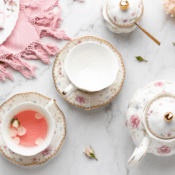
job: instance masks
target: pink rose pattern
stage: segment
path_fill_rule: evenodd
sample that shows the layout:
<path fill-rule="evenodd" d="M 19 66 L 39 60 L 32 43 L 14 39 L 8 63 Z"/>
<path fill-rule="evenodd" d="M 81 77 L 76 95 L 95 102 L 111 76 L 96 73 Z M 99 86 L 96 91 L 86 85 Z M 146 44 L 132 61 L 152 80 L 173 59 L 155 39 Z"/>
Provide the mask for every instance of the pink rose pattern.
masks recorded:
<path fill-rule="evenodd" d="M 140 118 L 135 114 L 131 116 L 130 120 L 130 124 L 133 129 L 137 129 L 139 126 L 140 122 Z"/>
<path fill-rule="evenodd" d="M 172 151 L 172 147 L 169 147 L 165 145 L 164 145 L 159 148 L 157 148 L 157 153 L 161 154 L 159 155 L 164 155 L 168 154 Z"/>
<path fill-rule="evenodd" d="M 129 20 L 126 19 L 122 21 L 124 22 L 122 23 L 125 23 Z"/>
<path fill-rule="evenodd" d="M 78 95 L 77 95 L 75 100 L 81 104 L 85 103 L 85 101 L 84 97 L 82 97 Z"/>
<path fill-rule="evenodd" d="M 163 87 L 164 85 L 164 83 L 160 81 L 157 82 L 153 84 L 155 85 L 153 86 L 158 87 Z"/>
<path fill-rule="evenodd" d="M 50 154 L 51 154 L 52 148 L 51 150 L 51 146 L 47 147 L 44 151 L 41 152 L 42 156 L 46 156 Z"/>
<path fill-rule="evenodd" d="M 114 18 L 114 22 L 118 22 L 116 18 L 116 15 Z"/>
<path fill-rule="evenodd" d="M 170 137 L 172 136 L 172 133 L 168 133 L 167 136 Z"/>
<path fill-rule="evenodd" d="M 123 23 L 127 23 L 127 21 L 128 23 L 128 19 L 126 19 L 122 20 Z M 131 14 L 132 17 L 136 16 L 136 14 L 137 13 L 133 12 Z M 113 19 L 114 22 L 118 22 L 116 18 L 116 15 Z M 141 8 L 142 4 L 141 2 L 139 5 L 138 3 L 138 8 Z M 135 20 L 139 19 L 137 18 L 139 17 L 135 17 Z M 130 21 L 132 21 L 132 19 L 129 20 Z M 134 5 L 133 7 L 135 7 Z"/>

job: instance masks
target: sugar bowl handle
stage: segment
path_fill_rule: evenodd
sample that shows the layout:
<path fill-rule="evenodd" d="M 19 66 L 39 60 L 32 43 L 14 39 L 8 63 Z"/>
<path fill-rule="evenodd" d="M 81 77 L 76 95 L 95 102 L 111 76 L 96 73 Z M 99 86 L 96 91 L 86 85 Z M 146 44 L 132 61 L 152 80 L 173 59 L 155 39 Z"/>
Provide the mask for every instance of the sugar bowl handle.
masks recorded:
<path fill-rule="evenodd" d="M 128 165 L 132 168 L 134 168 L 142 159 L 146 154 L 150 143 L 150 139 L 148 137 L 144 137 L 143 141 L 142 142 L 139 147 L 136 147 L 132 155 L 128 161 Z"/>

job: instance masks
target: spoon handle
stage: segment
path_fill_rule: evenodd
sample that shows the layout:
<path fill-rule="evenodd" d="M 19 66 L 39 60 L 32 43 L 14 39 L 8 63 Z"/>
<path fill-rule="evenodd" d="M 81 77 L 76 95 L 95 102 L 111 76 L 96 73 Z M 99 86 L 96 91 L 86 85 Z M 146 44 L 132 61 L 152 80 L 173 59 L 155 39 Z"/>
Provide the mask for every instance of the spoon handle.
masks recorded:
<path fill-rule="evenodd" d="M 156 44 L 160 45 L 161 43 L 149 33 L 139 25 L 136 23 L 135 23 L 145 34 L 153 40 Z"/>

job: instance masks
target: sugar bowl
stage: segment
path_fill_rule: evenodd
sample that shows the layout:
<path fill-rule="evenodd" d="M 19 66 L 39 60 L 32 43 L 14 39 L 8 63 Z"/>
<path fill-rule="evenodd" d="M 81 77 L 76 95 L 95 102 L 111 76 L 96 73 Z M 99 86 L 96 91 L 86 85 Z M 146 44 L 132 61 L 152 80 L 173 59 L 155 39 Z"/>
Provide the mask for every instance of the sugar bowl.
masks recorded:
<path fill-rule="evenodd" d="M 160 42 L 144 29 L 138 24 L 141 22 L 144 11 L 144 5 L 142 1 L 143 0 L 104 0 L 102 6 L 102 16 L 103 22 L 112 32 L 117 33 L 129 33 L 131 32 L 138 27 L 157 44 L 160 45 Z"/>

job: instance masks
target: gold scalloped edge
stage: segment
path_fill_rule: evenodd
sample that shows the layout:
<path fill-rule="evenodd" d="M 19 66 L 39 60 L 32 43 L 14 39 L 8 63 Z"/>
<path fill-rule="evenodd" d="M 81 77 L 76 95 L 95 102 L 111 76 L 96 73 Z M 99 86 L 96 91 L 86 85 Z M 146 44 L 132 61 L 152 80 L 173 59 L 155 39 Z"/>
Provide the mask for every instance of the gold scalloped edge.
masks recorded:
<path fill-rule="evenodd" d="M 111 22 L 112 23 L 116 26 L 125 28 L 134 26 L 135 24 L 136 23 L 139 22 L 141 19 L 143 15 L 144 9 L 144 5 L 142 0 L 141 0 L 142 4 L 142 8 L 143 6 L 142 11 L 142 12 L 140 16 L 137 20 L 136 22 L 135 20 L 135 23 L 126 25 L 121 25 L 114 22 L 109 16 L 107 8 L 108 8 L 108 4 L 107 3 L 106 10 L 106 11 L 108 18 Z"/>
<path fill-rule="evenodd" d="M 63 113 L 60 109 L 56 103 L 56 101 L 54 98 L 54 104 L 57 109 L 61 114 L 63 116 L 64 128 L 64 132 L 65 130 L 63 137 L 59 146 L 55 153 L 53 154 L 49 157 L 43 161 L 39 163 L 22 163 L 17 161 L 12 158 L 8 157 L 2 149 L 0 146 L 0 151 L 3 156 L 9 160 L 19 165 L 25 166 L 40 165 L 44 163 L 45 163 L 56 155 L 60 150 L 62 146 L 66 136 L 66 121 L 65 117 Z M 31 95 L 29 94 L 39 95 L 39 96 L 48 100 L 52 100 L 51 99 L 41 94 L 33 92 L 30 92 L 26 93 L 20 93 L 13 96 L 5 102 L 0 106 L 0 111 L 2 107 L 9 101 L 18 96 L 25 95 Z"/>
<path fill-rule="evenodd" d="M 125 71 L 124 63 L 121 55 L 115 48 L 114 46 L 107 41 L 96 37 L 90 36 L 86 36 L 84 37 L 83 37 L 71 40 L 72 41 L 68 42 L 69 43 L 65 45 L 65 47 L 57 54 L 54 64 L 52 71 L 52 74 L 54 82 L 56 89 L 62 98 L 67 102 L 72 105 L 76 107 L 82 108 L 86 110 L 89 110 L 104 106 L 111 102 L 120 92 L 123 86 L 124 81 L 126 72 Z M 124 74 L 123 75 L 121 85 L 120 84 L 119 89 L 114 96 L 111 97 L 108 101 L 109 102 L 104 103 L 101 105 L 94 106 L 90 106 L 90 108 L 87 108 L 83 106 L 79 105 L 76 104 L 71 102 L 65 98 L 63 96 L 61 92 L 57 86 L 56 83 L 56 78 L 54 73 L 57 61 L 61 53 L 64 50 L 70 45 L 74 42 L 77 42 L 78 40 L 82 40 L 85 39 L 87 40 L 91 39 L 98 40 L 98 41 L 106 43 L 108 45 L 119 55 L 121 62 Z"/>

